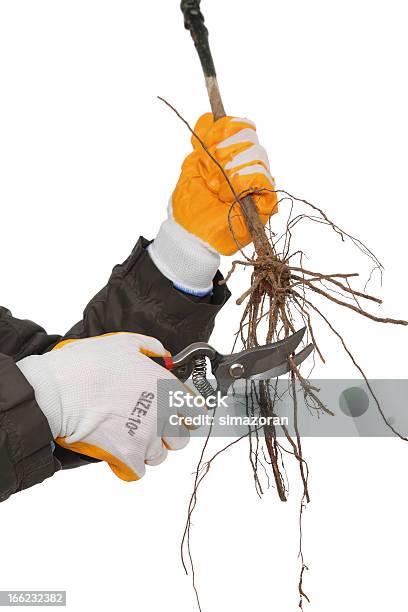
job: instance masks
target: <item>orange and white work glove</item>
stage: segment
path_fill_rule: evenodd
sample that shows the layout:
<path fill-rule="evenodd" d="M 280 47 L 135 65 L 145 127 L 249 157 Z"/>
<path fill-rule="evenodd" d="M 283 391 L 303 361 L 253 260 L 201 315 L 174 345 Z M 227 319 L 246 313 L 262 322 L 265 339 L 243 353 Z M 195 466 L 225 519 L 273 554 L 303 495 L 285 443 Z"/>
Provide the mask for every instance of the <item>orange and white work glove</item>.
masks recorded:
<path fill-rule="evenodd" d="M 118 333 L 66 343 L 61 348 L 42 355 L 29 356 L 18 362 L 18 367 L 34 389 L 36 400 L 48 420 L 53 436 L 57 443 L 73 451 L 106 461 L 117 476 L 126 481 L 135 481 L 145 475 L 145 464 L 153 466 L 160 464 L 167 458 L 168 449 L 177 450 L 184 448 L 189 440 L 189 431 L 181 424 L 183 419 L 178 419 L 178 423 L 170 427 L 168 393 L 158 394 L 158 380 L 174 380 L 174 389 L 186 392 L 186 387 L 167 370 L 151 360 L 148 356 L 169 356 L 162 344 L 154 338 L 128 333 Z M 185 416 L 182 408 L 177 410 L 178 416 Z"/>
<path fill-rule="evenodd" d="M 155 240 L 148 248 L 155 266 L 180 289 L 199 296 L 208 294 L 212 290 L 214 277 L 220 262 L 220 255 L 231 255 L 252 241 L 244 219 L 243 214 L 223 173 L 194 135 L 192 141 L 194 150 L 184 161 L 180 178 L 169 204 L 167 220 L 163 223 Z M 259 143 L 254 123 L 247 119 L 226 117 L 215 122 L 211 113 L 201 116 L 194 130 L 211 154 L 221 165 L 238 196 L 261 190 L 253 196 L 261 219 L 265 225 L 271 215 L 277 212 L 277 198 L 274 180 L 271 175 L 267 153 Z"/>

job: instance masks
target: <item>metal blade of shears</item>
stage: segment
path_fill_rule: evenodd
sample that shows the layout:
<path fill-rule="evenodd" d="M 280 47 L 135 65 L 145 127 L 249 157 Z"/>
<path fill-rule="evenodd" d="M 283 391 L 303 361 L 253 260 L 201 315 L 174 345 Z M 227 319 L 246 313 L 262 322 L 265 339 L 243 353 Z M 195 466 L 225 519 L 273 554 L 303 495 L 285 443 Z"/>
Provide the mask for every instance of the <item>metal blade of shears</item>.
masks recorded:
<path fill-rule="evenodd" d="M 249 377 L 249 380 L 256 380 L 260 381 L 264 380 L 273 379 L 282 376 L 290 371 L 290 364 L 287 358 L 285 361 L 278 365 L 262 373 L 256 374 Z M 296 366 L 298 366 L 309 357 L 314 350 L 314 344 L 310 344 L 302 350 L 293 357 L 293 360 Z"/>
<path fill-rule="evenodd" d="M 288 358 L 293 354 L 305 335 L 306 329 L 305 327 L 287 338 L 280 341 L 263 346 L 255 347 L 235 354 L 222 356 L 213 371 L 214 374 L 218 380 L 223 380 L 243 378 L 248 379 L 256 375 L 261 374 L 274 368 L 278 367 L 287 362 Z"/>

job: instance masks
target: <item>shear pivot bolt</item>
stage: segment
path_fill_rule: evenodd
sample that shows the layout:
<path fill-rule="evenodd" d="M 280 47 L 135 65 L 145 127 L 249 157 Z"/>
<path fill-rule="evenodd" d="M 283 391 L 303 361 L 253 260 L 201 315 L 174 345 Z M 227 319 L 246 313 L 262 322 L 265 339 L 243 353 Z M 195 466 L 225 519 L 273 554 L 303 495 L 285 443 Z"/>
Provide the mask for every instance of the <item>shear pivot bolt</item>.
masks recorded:
<path fill-rule="evenodd" d="M 238 378 L 242 378 L 244 375 L 245 370 L 243 365 L 238 363 L 237 363 L 230 366 L 229 372 L 232 377 L 238 379 Z"/>

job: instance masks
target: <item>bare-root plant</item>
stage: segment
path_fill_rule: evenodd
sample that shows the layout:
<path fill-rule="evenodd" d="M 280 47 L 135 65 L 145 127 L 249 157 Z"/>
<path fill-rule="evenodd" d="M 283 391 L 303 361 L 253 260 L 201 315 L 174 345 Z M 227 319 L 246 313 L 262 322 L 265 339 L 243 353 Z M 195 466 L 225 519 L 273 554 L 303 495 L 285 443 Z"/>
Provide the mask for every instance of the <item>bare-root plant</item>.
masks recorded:
<path fill-rule="evenodd" d="M 305 200 L 301 200 L 282 190 L 277 190 L 279 204 L 289 212 L 286 225 L 280 235 L 276 235 L 269 226 L 265 229 L 260 219 L 255 202 L 262 190 L 240 193 L 236 193 L 224 169 L 187 122 L 174 107 L 160 98 L 178 115 L 218 168 L 220 179 L 227 182 L 234 198 L 229 214 L 231 232 L 234 228 L 231 219 L 239 212 L 243 215 L 254 246 L 254 253 L 248 257 L 235 237 L 240 256 L 233 262 L 231 270 L 224 282 L 228 281 L 237 268 L 242 267 L 251 271 L 248 287 L 236 301 L 244 309 L 235 341 L 248 348 L 288 338 L 301 324 L 307 328 L 307 341 L 313 342 L 317 355 L 323 363 L 325 359 L 315 332 L 317 320 L 323 322 L 339 342 L 346 354 L 363 378 L 384 422 L 396 436 L 407 441 L 388 421 L 365 373 L 351 351 L 346 340 L 326 313 L 325 305 L 335 305 L 339 311 L 344 309 L 377 323 L 408 326 L 408 321 L 379 316 L 369 310 L 369 305 L 381 305 L 381 300 L 367 292 L 367 285 L 357 288 L 353 285 L 359 276 L 358 272 L 331 272 L 311 270 L 305 263 L 305 252 L 293 246 L 294 231 L 305 221 L 323 225 L 333 233 L 333 237 L 343 242 L 348 241 L 368 257 L 372 265 L 370 279 L 375 270 L 382 274 L 383 266 L 371 250 L 358 239 L 345 231 L 333 222 L 322 209 Z M 289 360 L 288 390 L 292 399 L 293 427 L 291 432 L 285 425 L 273 426 L 269 417 L 278 416 L 280 399 L 275 383 L 266 381 L 246 383 L 246 409 L 248 414 L 257 411 L 269 424 L 262 428 L 251 428 L 244 437 L 236 439 L 209 459 L 205 459 L 212 428 L 205 441 L 194 476 L 194 482 L 181 549 L 182 559 L 186 572 L 191 569 L 198 605 L 201 611 L 191 547 L 191 519 L 197 504 L 197 494 L 214 461 L 223 453 L 244 438 L 249 439 L 249 456 L 258 495 L 263 494 L 262 473 L 273 480 L 279 499 L 285 503 L 288 498 L 288 486 L 285 471 L 284 456 L 288 455 L 297 462 L 302 490 L 299 515 L 299 531 L 300 539 L 299 556 L 301 564 L 298 584 L 299 608 L 303 609 L 304 600 L 309 601 L 303 587 L 303 577 L 307 567 L 304 561 L 302 546 L 302 520 L 304 509 L 310 500 L 308 466 L 303 455 L 301 433 L 299 429 L 298 394 L 302 394 L 305 404 L 312 413 L 317 415 L 324 413 L 333 416 L 333 411 L 320 400 L 318 390 L 300 370 L 292 356 Z M 181 4 L 186 26 L 193 38 L 203 69 L 210 101 L 215 120 L 226 115 L 218 85 L 215 68 L 208 41 L 208 34 L 200 8 L 200 0 L 182 0 Z"/>
<path fill-rule="evenodd" d="M 357 361 L 343 336 L 329 318 L 320 302 L 334 305 L 377 323 L 407 326 L 408 321 L 379 316 L 371 312 L 366 305 L 381 305 L 381 299 L 367 292 L 367 282 L 362 288 L 353 286 L 359 275 L 358 271 L 347 272 L 341 271 L 331 272 L 311 270 L 305 265 L 306 253 L 293 247 L 295 230 L 304 222 L 319 224 L 332 232 L 333 238 L 343 243 L 348 242 L 366 256 L 371 264 L 370 279 L 377 270 L 382 277 L 383 266 L 371 250 L 361 241 L 334 223 L 322 209 L 305 200 L 296 198 L 286 191 L 276 189 L 279 199 L 278 204 L 288 210 L 286 226 L 278 236 L 274 233 L 269 225 L 258 238 L 258 249 L 248 256 L 237 242 L 240 256 L 233 261 L 231 268 L 223 283 L 227 283 L 238 267 L 251 270 L 249 286 L 235 302 L 244 307 L 239 329 L 235 336 L 234 349 L 238 343 L 244 348 L 250 348 L 287 338 L 303 325 L 307 330 L 305 341 L 314 343 L 317 356 L 325 364 L 325 358 L 314 328 L 319 318 L 337 339 L 348 357 L 363 378 L 385 424 L 396 436 L 408 442 L 388 421 L 363 369 Z M 213 462 L 219 455 L 244 438 L 249 439 L 250 449 L 249 455 L 258 494 L 263 494 L 261 479 L 268 463 L 279 499 L 286 503 L 288 496 L 283 457 L 290 454 L 297 462 L 302 486 L 299 517 L 299 527 L 301 536 L 303 511 L 311 498 L 308 484 L 309 468 L 303 455 L 301 434 L 298 423 L 298 393 L 302 394 L 305 403 L 312 413 L 334 416 L 334 412 L 320 400 L 318 390 L 300 370 L 294 359 L 289 357 L 290 368 L 288 387 L 293 403 L 293 436 L 285 425 L 269 425 L 279 413 L 280 397 L 273 382 L 265 381 L 247 383 L 246 400 L 248 413 L 257 411 L 269 423 L 265 427 L 249 430 L 247 435 L 237 439 L 219 451 L 210 460 L 205 460 L 211 429 L 203 447 L 195 474 L 193 492 L 190 500 L 186 525 L 182 543 L 182 557 L 185 570 L 189 562 L 199 605 L 191 546 L 191 519 L 197 503 L 197 493 Z M 230 209 L 230 228 L 233 233 L 232 218 L 245 197 L 259 195 L 262 190 L 237 194 L 224 170 L 189 124 L 172 105 L 160 98 L 178 115 L 214 162 L 232 190 L 235 200 Z M 303 589 L 303 577 L 307 567 L 303 560 L 302 542 L 300 538 L 299 555 L 301 563 L 298 587 L 300 609 L 308 598 Z M 303 209 L 296 213 L 296 207 Z"/>

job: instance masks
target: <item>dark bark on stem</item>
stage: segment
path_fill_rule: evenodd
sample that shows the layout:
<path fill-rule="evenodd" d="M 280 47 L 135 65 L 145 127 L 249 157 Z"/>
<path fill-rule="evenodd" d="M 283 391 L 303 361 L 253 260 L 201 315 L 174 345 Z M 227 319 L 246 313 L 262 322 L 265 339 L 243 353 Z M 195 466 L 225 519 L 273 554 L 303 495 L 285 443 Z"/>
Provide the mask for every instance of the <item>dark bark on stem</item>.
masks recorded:
<path fill-rule="evenodd" d="M 193 39 L 195 45 L 201 62 L 204 73 L 206 77 L 216 77 L 216 71 L 209 44 L 208 35 L 208 31 L 205 25 L 205 20 L 200 8 L 201 0 L 181 0 L 181 7 L 184 17 L 185 28 L 189 30 Z"/>
<path fill-rule="evenodd" d="M 205 77 L 208 94 L 213 114 L 216 121 L 226 116 L 226 112 L 222 100 L 217 80 L 216 71 L 209 43 L 209 35 L 205 23 L 204 17 L 200 9 L 201 0 L 182 0 L 181 5 L 181 9 L 183 13 L 185 26 L 190 32 L 200 59 Z M 262 222 L 259 216 L 253 196 L 249 195 L 239 200 L 240 205 L 242 210 L 258 256 L 264 256 L 273 254 Z"/>

